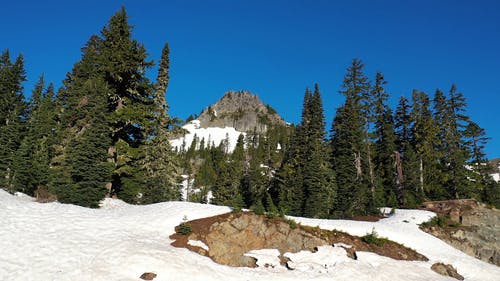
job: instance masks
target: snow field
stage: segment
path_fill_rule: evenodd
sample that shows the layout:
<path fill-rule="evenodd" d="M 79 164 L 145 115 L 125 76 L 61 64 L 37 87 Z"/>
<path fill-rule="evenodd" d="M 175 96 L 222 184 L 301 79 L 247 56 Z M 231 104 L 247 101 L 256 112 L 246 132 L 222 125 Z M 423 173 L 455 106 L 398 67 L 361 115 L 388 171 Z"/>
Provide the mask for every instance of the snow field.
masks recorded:
<path fill-rule="evenodd" d="M 213 143 L 216 147 L 223 141 L 224 141 L 227 137 L 229 141 L 228 146 L 228 152 L 231 152 L 235 149 L 238 138 L 241 134 L 246 135 L 246 133 L 237 131 L 235 128 L 231 127 L 220 128 L 218 127 L 204 128 L 200 128 L 200 120 L 193 120 L 188 123 L 182 127 L 188 131 L 183 137 L 176 139 L 170 141 L 173 148 L 179 150 L 183 149 L 184 142 L 185 144 L 184 149 L 188 149 L 193 141 L 195 136 L 195 134 L 198 139 L 198 147 L 200 141 L 204 139 L 206 147 Z"/>
<path fill-rule="evenodd" d="M 431 262 L 418 262 L 398 261 L 371 253 L 358 252 L 358 261 L 347 258 L 342 247 L 321 246 L 317 253 L 301 252 L 293 254 L 287 253 L 296 269 L 291 271 L 279 265 L 277 250 L 272 249 L 253 251 L 247 254 L 258 257 L 259 268 L 237 268 L 220 265 L 207 258 L 185 249 L 172 247 L 169 237 L 185 215 L 190 220 L 230 212 L 227 207 L 180 202 L 169 202 L 144 206 L 129 205 L 119 200 L 107 199 L 103 201 L 101 209 L 90 209 L 58 203 L 38 204 L 26 196 L 13 196 L 0 189 L 0 280 L 90 280 L 130 280 L 139 281 L 141 273 L 152 272 L 158 274 L 154 281 L 173 280 L 367 280 L 373 281 L 382 280 L 455 280 L 435 273 L 429 269 L 435 260 L 453 264 L 467 280 L 499 280 L 500 270 L 496 266 L 485 263 L 465 255 L 437 239 L 420 231 L 416 224 L 434 215 L 430 212 L 420 211 L 397 210 L 393 217 L 374 223 L 334 220 L 318 220 L 295 218 L 298 222 L 328 229 L 336 228 L 357 235 L 363 235 L 375 228 L 379 235 L 397 241 L 415 249 L 429 258 Z M 273 266 L 265 267 L 266 263 Z"/>

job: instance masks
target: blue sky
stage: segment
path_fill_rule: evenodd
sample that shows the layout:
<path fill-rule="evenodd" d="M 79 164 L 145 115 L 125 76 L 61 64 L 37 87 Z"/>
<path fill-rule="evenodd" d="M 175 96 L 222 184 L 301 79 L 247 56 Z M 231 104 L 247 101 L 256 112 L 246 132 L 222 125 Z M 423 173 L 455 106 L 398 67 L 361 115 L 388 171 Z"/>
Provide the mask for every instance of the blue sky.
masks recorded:
<path fill-rule="evenodd" d="M 111 15 L 124 5 L 134 26 L 134 37 L 144 43 L 152 60 L 158 61 L 164 43 L 168 41 L 171 49 L 171 78 L 167 96 L 172 115 L 185 118 L 192 113 L 198 113 L 206 106 L 214 102 L 229 90 L 248 90 L 259 95 L 263 101 L 274 107 L 288 122 L 299 122 L 304 89 L 317 81 L 322 92 L 328 129 L 336 107 L 343 101 L 338 93 L 345 70 L 354 57 L 364 60 L 366 73 L 372 80 L 376 71 L 382 71 L 389 83 L 387 87 L 393 104 L 402 95 L 409 97 L 414 87 L 432 95 L 437 87 L 448 92 L 451 83 L 456 83 L 458 90 L 465 94 L 469 105 L 468 114 L 486 130 L 491 139 L 486 149 L 489 158 L 500 157 L 500 25 L 500 1 L 451 1 L 439 0 L 401 1 L 265 0 L 103 1 L 31 1 L 18 0 L 2 3 L 0 50 L 9 49 L 13 55 L 24 53 L 29 81 L 24 85 L 28 95 L 41 72 L 50 81 L 58 85 L 80 56 L 80 49 L 91 35 L 99 33 Z M 152 78 L 156 75 L 156 68 L 149 71 Z"/>

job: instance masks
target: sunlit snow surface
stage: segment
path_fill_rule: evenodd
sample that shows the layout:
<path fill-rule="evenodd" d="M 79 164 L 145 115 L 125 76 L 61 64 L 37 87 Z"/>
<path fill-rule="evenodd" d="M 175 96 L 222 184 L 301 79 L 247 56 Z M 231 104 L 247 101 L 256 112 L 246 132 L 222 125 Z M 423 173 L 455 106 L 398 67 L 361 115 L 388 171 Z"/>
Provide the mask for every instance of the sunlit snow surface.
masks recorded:
<path fill-rule="evenodd" d="M 228 146 L 227 148 L 228 152 L 232 152 L 236 145 L 238 138 L 241 134 L 246 135 L 246 133 L 237 131 L 235 128 L 231 127 L 219 128 L 220 127 L 200 128 L 200 120 L 193 120 L 188 123 L 182 127 L 189 132 L 182 137 L 177 139 L 171 140 L 171 144 L 173 148 L 177 148 L 178 151 L 183 150 L 181 149 L 188 150 L 195 136 L 198 138 L 197 146 L 199 146 L 202 139 L 204 139 L 205 147 L 210 145 L 219 146 L 221 142 L 227 139 L 228 141 Z"/>
<path fill-rule="evenodd" d="M 419 262 L 397 261 L 370 253 L 358 252 L 358 260 L 347 259 L 340 247 L 321 247 L 317 253 L 302 252 L 289 255 L 296 270 L 290 271 L 278 265 L 274 250 L 256 251 L 253 256 L 262 256 L 261 265 L 266 261 L 275 267 L 239 268 L 220 265 L 207 258 L 185 249 L 171 247 L 169 237 L 185 215 L 190 220 L 229 212 L 227 207 L 180 202 L 172 202 L 143 206 L 132 206 L 118 200 L 106 199 L 100 209 L 90 209 L 57 203 L 40 204 L 25 196 L 13 196 L 0 189 L 0 280 L 140 280 L 139 276 L 146 271 L 158 274 L 154 280 L 362 280 L 454 280 L 437 274 L 429 269 L 433 262 L 440 261 L 454 265 L 467 280 L 499 280 L 500 268 L 467 256 L 435 238 L 418 230 L 417 224 L 431 217 L 432 213 L 421 211 L 397 210 L 394 216 L 376 223 L 335 220 L 296 219 L 302 223 L 329 229 L 335 228 L 357 235 L 363 235 L 375 228 L 379 234 L 415 249 L 429 258 L 431 262 Z"/>

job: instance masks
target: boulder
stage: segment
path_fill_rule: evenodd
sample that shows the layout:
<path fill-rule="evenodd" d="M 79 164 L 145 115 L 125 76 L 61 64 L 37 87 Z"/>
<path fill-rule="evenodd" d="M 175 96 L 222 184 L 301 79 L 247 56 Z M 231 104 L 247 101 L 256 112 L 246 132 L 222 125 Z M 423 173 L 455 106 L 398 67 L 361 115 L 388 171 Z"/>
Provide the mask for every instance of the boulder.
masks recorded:
<path fill-rule="evenodd" d="M 145 272 L 147 273 L 143 273 L 140 277 L 141 279 L 146 280 L 152 280 L 157 277 L 157 274 L 150 272 Z"/>
<path fill-rule="evenodd" d="M 447 276 L 454 278 L 458 280 L 464 280 L 464 278 L 462 275 L 458 274 L 457 270 L 451 265 L 442 263 L 436 263 L 431 266 L 431 269 L 437 273 L 442 275 Z"/>

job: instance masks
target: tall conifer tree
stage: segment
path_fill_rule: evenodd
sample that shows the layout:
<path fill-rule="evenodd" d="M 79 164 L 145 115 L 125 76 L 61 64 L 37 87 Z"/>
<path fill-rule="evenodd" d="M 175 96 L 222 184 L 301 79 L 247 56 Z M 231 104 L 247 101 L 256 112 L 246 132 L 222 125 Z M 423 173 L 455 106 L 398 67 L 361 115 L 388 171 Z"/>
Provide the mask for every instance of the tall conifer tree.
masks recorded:
<path fill-rule="evenodd" d="M 332 127 L 332 164 L 336 174 L 338 193 L 335 208 L 335 215 L 344 217 L 354 215 L 371 213 L 375 211 L 371 189 L 369 174 L 368 158 L 365 147 L 365 130 L 366 118 L 362 115 L 363 109 L 362 100 L 369 90 L 370 86 L 367 78 L 363 73 L 363 63 L 355 58 L 347 70 L 340 93 L 344 95 L 346 99 L 344 104 L 338 108 Z"/>
<path fill-rule="evenodd" d="M 26 125 L 27 104 L 24 100 L 23 88 L 22 84 L 26 79 L 24 67 L 24 60 L 22 55 L 19 55 L 13 63 L 11 60 L 9 50 L 5 50 L 0 57 L 0 188 L 13 189 L 13 161 L 16 150 L 18 149 L 24 136 Z"/>

